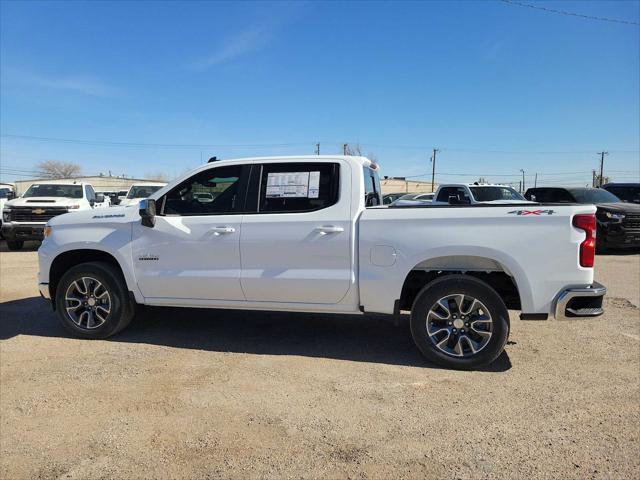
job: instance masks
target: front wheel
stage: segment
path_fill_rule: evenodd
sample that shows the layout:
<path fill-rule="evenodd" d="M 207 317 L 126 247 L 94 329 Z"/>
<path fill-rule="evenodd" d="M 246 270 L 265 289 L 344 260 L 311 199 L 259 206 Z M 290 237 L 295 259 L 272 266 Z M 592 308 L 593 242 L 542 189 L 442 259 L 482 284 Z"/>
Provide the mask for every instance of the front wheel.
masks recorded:
<path fill-rule="evenodd" d="M 491 363 L 502 353 L 508 337 L 509 329 L 508 311 L 503 301 L 493 288 L 478 279 L 462 275 L 449 275 L 431 282 L 416 296 L 411 313 L 411 330 L 414 341 L 419 349 L 428 360 L 448 368 L 467 369 L 480 367 Z"/>
<path fill-rule="evenodd" d="M 24 241 L 11 241 L 7 240 L 7 246 L 10 251 L 15 251 L 23 249 Z"/>
<path fill-rule="evenodd" d="M 103 262 L 88 262 L 73 267 L 63 275 L 56 288 L 56 305 L 57 315 L 63 326 L 72 334 L 79 337 L 91 339 L 106 338 L 120 331 L 129 324 L 135 313 L 135 303 L 129 296 L 124 278 L 119 270 L 111 264 Z"/>

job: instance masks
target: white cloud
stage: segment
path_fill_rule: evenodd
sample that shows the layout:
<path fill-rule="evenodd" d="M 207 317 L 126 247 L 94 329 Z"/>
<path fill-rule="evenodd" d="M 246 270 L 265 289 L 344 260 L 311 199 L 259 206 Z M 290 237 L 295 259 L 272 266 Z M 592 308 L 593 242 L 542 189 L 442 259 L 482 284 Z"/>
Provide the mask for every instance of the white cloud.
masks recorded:
<path fill-rule="evenodd" d="M 78 74 L 60 76 L 39 74 L 11 68 L 4 69 L 8 79 L 16 83 L 67 91 L 92 96 L 108 97 L 112 96 L 116 93 L 116 89 L 110 86 L 93 76 Z"/>
<path fill-rule="evenodd" d="M 217 49 L 207 56 L 194 63 L 193 68 L 200 70 L 223 63 L 231 61 L 238 57 L 258 50 L 266 45 L 272 36 L 269 30 L 264 28 L 254 28 L 246 30 L 226 39 Z"/>

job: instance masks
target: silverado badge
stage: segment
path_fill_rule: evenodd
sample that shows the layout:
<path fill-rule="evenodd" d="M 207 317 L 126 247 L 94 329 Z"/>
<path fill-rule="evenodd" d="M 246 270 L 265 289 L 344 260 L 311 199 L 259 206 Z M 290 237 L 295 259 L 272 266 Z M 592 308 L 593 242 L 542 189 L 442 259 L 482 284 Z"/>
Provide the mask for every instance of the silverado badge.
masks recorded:
<path fill-rule="evenodd" d="M 38 215 L 44 214 L 45 212 L 45 210 L 41 208 L 36 208 L 38 209 L 32 209 L 32 213 Z"/>

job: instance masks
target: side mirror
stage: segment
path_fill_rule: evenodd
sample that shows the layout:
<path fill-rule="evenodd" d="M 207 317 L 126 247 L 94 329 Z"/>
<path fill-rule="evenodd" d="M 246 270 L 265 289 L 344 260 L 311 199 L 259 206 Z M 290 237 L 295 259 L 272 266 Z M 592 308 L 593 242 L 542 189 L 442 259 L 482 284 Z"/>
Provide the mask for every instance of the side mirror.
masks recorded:
<path fill-rule="evenodd" d="M 96 202 L 96 200 L 94 199 L 90 199 L 89 202 L 90 206 L 93 207 L 94 207 L 94 206 Z"/>
<path fill-rule="evenodd" d="M 156 207 L 156 203 L 154 199 L 147 199 L 140 200 L 139 207 L 139 214 L 141 218 L 141 224 L 146 227 L 153 228 L 155 224 Z"/>
<path fill-rule="evenodd" d="M 13 191 L 9 191 L 7 194 L 7 200 L 12 200 L 16 198 L 16 193 Z"/>
<path fill-rule="evenodd" d="M 103 203 L 105 200 L 105 198 L 103 194 L 96 194 L 95 201 L 97 203 Z"/>

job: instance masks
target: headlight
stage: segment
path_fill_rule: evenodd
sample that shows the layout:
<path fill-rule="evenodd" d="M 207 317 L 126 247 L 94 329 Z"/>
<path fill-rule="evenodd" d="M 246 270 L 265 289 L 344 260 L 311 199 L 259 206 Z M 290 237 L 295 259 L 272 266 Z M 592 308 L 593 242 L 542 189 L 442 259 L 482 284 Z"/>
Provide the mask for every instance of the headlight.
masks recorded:
<path fill-rule="evenodd" d="M 71 206 L 67 206 L 68 211 L 69 210 L 74 209 L 79 209 L 80 207 L 80 205 L 69 205 Z"/>
<path fill-rule="evenodd" d="M 46 238 L 52 234 L 52 227 L 48 225 L 46 225 L 43 232 L 44 236 L 44 238 Z"/>
<path fill-rule="evenodd" d="M 11 220 L 11 210 L 9 209 L 4 209 L 2 215 L 4 223 L 5 222 L 10 222 Z"/>
<path fill-rule="evenodd" d="M 615 220 L 621 220 L 625 218 L 625 215 L 621 213 L 619 213 L 605 212 L 605 216 L 610 219 Z"/>

